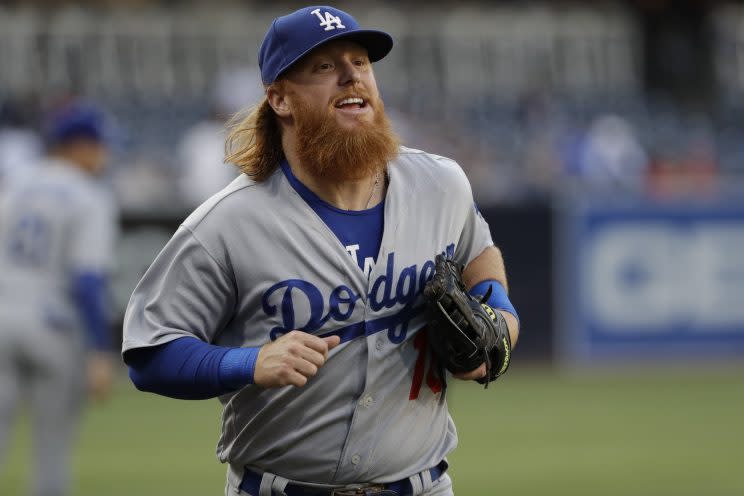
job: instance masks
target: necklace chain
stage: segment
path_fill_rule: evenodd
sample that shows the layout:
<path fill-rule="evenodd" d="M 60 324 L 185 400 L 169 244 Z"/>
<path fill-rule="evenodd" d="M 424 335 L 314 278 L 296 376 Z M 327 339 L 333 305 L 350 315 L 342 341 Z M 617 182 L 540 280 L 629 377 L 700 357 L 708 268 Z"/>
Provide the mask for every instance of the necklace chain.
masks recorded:
<path fill-rule="evenodd" d="M 365 208 L 370 208 L 370 204 L 375 193 L 377 189 L 377 187 L 380 181 L 380 172 L 378 169 L 375 175 L 375 179 L 371 187 L 369 197 Z"/>

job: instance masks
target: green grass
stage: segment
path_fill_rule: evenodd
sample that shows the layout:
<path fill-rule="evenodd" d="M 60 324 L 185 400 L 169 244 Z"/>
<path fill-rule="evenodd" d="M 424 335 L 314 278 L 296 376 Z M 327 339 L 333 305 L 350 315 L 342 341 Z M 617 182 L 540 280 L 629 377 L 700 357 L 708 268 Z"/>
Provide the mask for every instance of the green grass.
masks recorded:
<path fill-rule="evenodd" d="M 457 496 L 503 494 L 522 495 L 723 496 L 744 494 L 744 373 L 740 370 L 722 370 L 686 376 L 681 372 L 661 371 L 627 376 L 603 374 L 588 378 L 563 377 L 540 369 L 514 366 L 507 376 L 484 390 L 476 384 L 451 384 L 450 403 L 460 436 L 460 447 L 449 457 Z M 174 495 L 220 495 L 224 486 L 224 468 L 215 460 L 214 449 L 219 431 L 220 406 L 216 401 L 184 402 L 138 393 L 124 381 L 108 402 L 88 409 L 76 451 L 74 467 L 75 496 Z M 29 473 L 28 425 L 21 421 L 0 476 L 0 495 L 23 495 Z"/>
<path fill-rule="evenodd" d="M 74 489 L 71 496 L 176 496 L 223 494 L 225 471 L 214 455 L 220 426 L 221 407 L 216 400 L 184 402 L 138 392 L 123 378 L 120 386 L 105 403 L 92 405 L 86 412 L 74 458 Z M 36 468 L 30 467 L 29 428 L 25 421 L 20 423 L 12 451 L 0 478 L 0 495 L 9 496 L 24 495 L 28 476 Z"/>
<path fill-rule="evenodd" d="M 460 446 L 450 458 L 456 493 L 461 496 L 487 494 L 641 496 L 723 496 L 744 494 L 744 375 L 741 370 L 722 371 L 694 376 L 686 371 L 659 371 L 629 376 L 603 375 L 580 379 L 551 376 L 537 371 L 519 370 L 515 368 L 489 391 L 482 391 L 469 384 L 455 390 L 450 405 L 460 433 Z"/>

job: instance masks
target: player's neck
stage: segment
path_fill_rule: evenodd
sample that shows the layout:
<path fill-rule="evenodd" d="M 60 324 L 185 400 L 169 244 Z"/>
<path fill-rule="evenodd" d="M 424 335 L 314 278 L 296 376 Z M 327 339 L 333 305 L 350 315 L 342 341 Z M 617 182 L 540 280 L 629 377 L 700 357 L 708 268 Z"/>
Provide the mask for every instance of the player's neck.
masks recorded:
<path fill-rule="evenodd" d="M 78 170 L 89 176 L 97 176 L 100 172 L 101 166 L 97 161 L 91 160 L 89 152 L 84 149 L 71 147 L 67 148 L 59 148 L 52 150 L 49 154 L 50 158 L 64 163 L 68 167 Z"/>
<path fill-rule="evenodd" d="M 380 203 L 384 197 L 385 187 L 385 174 L 381 171 L 371 177 L 366 177 L 359 180 L 335 182 L 329 182 L 325 180 L 320 180 L 307 172 L 300 166 L 293 165 L 292 161 L 288 159 L 290 166 L 295 177 L 320 198 L 326 202 L 340 209 L 356 211 L 368 209 Z"/>

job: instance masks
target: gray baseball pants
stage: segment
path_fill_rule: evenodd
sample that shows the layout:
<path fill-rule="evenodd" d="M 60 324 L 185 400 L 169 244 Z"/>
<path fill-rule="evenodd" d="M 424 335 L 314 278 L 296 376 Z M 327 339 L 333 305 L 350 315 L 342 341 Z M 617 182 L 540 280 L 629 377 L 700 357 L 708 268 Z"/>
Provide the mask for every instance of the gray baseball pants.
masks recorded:
<path fill-rule="evenodd" d="M 0 463 L 9 443 L 14 422 L 24 399 L 28 406 L 33 443 L 33 479 L 29 485 L 32 496 L 64 496 L 69 494 L 70 478 L 70 455 L 77 428 L 85 391 L 85 375 L 84 362 L 80 343 L 68 333 L 46 330 L 35 322 L 0 314 Z"/>

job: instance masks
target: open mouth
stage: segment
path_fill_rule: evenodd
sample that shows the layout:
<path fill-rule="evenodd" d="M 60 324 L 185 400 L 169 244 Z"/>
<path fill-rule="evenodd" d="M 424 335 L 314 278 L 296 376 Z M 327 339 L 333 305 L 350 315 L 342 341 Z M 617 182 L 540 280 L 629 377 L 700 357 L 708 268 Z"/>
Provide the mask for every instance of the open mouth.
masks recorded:
<path fill-rule="evenodd" d="M 361 109 L 366 108 L 367 102 L 363 98 L 355 97 L 351 97 L 349 98 L 345 98 L 335 103 L 335 108 L 344 109 Z"/>

